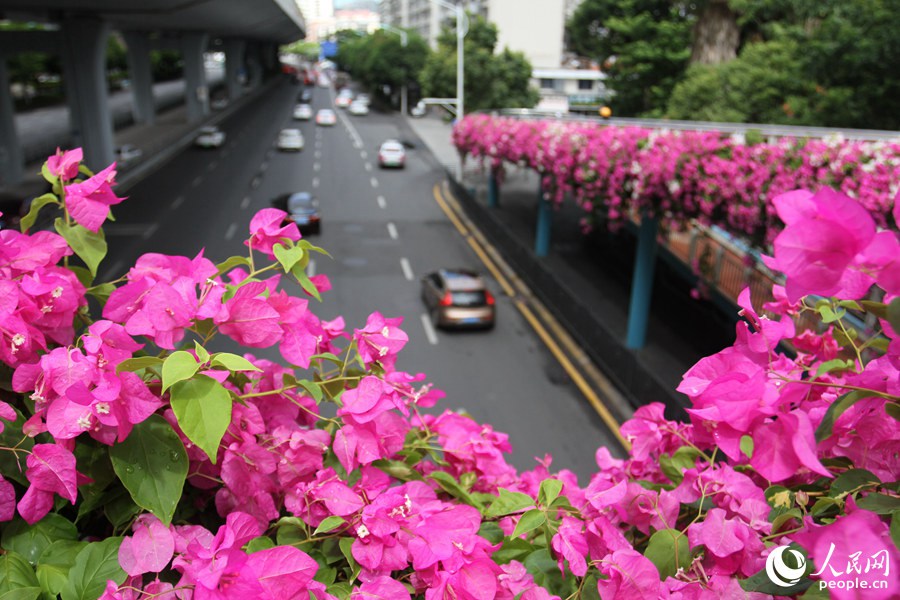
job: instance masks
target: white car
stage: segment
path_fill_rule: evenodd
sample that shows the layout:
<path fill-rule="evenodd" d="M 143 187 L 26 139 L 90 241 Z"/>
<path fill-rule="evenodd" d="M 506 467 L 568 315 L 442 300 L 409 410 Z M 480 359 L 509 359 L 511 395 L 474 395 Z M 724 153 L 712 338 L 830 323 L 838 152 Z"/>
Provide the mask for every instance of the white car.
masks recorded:
<path fill-rule="evenodd" d="M 337 117 L 334 111 L 330 109 L 321 109 L 317 112 L 316 119 L 316 124 L 320 126 L 335 126 L 337 119 Z"/>
<path fill-rule="evenodd" d="M 298 120 L 312 120 L 313 114 L 312 107 L 308 104 L 298 104 L 295 108 L 293 112 L 293 119 Z"/>
<path fill-rule="evenodd" d="M 116 148 L 116 162 L 120 167 L 128 165 L 140 158 L 143 154 L 142 149 L 130 144 L 126 144 Z"/>
<path fill-rule="evenodd" d="M 424 102 L 420 101 L 411 109 L 410 113 L 412 117 L 419 118 L 424 117 L 427 111 L 427 106 Z"/>
<path fill-rule="evenodd" d="M 362 116 L 369 114 L 369 109 L 367 104 L 357 100 L 351 103 L 348 109 L 351 115 Z"/>
<path fill-rule="evenodd" d="M 380 147 L 378 155 L 379 167 L 384 168 L 390 167 L 403 168 L 405 165 L 406 153 L 403 145 L 400 141 L 391 139 L 384 142 Z"/>
<path fill-rule="evenodd" d="M 361 93 L 356 96 L 355 101 L 356 102 L 364 103 L 364 104 L 368 105 L 371 103 L 369 94 L 363 93 Z"/>
<path fill-rule="evenodd" d="M 219 148 L 225 143 L 225 133 L 215 126 L 205 126 L 200 129 L 198 137 L 195 140 L 195 146 L 203 148 Z"/>
<path fill-rule="evenodd" d="M 282 129 L 279 134 L 277 144 L 278 151 L 302 151 L 304 147 L 304 139 L 300 130 L 298 129 Z"/>
<path fill-rule="evenodd" d="M 335 106 L 342 108 L 346 108 L 351 105 L 352 101 L 352 95 L 339 95 L 335 101 Z"/>

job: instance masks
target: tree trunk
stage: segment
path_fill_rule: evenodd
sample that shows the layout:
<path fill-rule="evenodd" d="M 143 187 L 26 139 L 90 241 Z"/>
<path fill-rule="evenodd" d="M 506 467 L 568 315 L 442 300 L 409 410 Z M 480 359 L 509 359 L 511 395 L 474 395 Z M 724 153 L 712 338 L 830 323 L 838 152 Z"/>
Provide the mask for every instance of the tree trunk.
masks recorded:
<path fill-rule="evenodd" d="M 707 4 L 700 13 L 693 32 L 693 42 L 691 64 L 719 64 L 727 62 L 736 58 L 740 37 L 736 14 L 729 8 L 727 0 L 708 0 Z"/>

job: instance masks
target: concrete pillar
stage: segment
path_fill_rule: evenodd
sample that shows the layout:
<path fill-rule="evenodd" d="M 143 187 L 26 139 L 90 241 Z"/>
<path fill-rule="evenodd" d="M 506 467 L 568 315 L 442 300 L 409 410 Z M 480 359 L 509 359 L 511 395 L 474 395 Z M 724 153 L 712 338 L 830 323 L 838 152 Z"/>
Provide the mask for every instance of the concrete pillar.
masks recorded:
<path fill-rule="evenodd" d="M 248 84 L 251 89 L 256 89 L 262 84 L 263 76 L 262 64 L 260 58 L 260 49 L 258 44 L 252 43 L 247 45 L 246 52 L 246 62 L 248 77 Z"/>
<path fill-rule="evenodd" d="M 24 175 L 24 158 L 15 125 L 15 110 L 10 88 L 9 75 L 5 56 L 0 56 L 0 183 L 7 185 L 15 184 L 22 180 Z"/>
<path fill-rule="evenodd" d="M 88 17 L 72 17 L 63 21 L 62 52 L 66 93 L 71 111 L 70 122 L 73 126 L 73 136 L 77 145 L 83 146 L 86 164 L 93 170 L 100 170 L 110 164 L 115 158 L 112 120 L 108 99 L 108 88 L 106 78 L 106 54 L 109 23 Z"/>
<path fill-rule="evenodd" d="M 123 33 L 126 44 L 133 105 L 132 109 L 135 121 L 142 124 L 151 125 L 155 123 L 155 108 L 154 103 L 152 67 L 150 57 L 150 47 L 148 34 L 144 32 L 128 31 Z"/>
<path fill-rule="evenodd" d="M 500 187 L 497 170 L 492 167 L 490 170 L 488 180 L 488 206 L 491 208 L 497 208 L 499 204 Z"/>
<path fill-rule="evenodd" d="M 643 215 L 638 232 L 637 247 L 628 316 L 626 347 L 635 350 L 641 349 L 645 346 L 653 286 L 653 280 L 657 249 L 658 218 Z"/>
<path fill-rule="evenodd" d="M 236 39 L 229 39 L 225 41 L 225 78 L 229 100 L 233 102 L 239 98 L 244 90 L 240 78 L 244 66 L 244 57 L 246 44 L 244 40 Z"/>
<path fill-rule="evenodd" d="M 538 211 L 536 228 L 535 247 L 535 252 L 538 257 L 545 257 L 548 255 L 550 247 L 552 226 L 552 208 L 549 200 L 545 198 L 543 186 L 543 181 L 541 176 L 539 183 L 538 198 Z"/>
<path fill-rule="evenodd" d="M 277 73 L 279 63 L 278 56 L 278 49 L 277 45 L 270 43 L 263 43 L 261 47 L 262 60 L 264 69 L 267 74 Z"/>
<path fill-rule="evenodd" d="M 191 32 L 183 35 L 181 39 L 181 44 L 184 66 L 186 107 L 189 121 L 198 121 L 209 114 L 209 92 L 206 80 L 204 55 L 208 42 L 208 33 Z"/>

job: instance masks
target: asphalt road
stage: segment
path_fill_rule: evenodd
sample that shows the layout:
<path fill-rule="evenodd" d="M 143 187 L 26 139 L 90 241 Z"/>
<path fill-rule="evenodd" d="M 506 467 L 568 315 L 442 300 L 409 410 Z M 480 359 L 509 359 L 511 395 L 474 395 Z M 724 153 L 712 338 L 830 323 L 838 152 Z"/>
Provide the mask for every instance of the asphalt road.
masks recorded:
<path fill-rule="evenodd" d="M 328 129 L 310 122 L 291 121 L 291 112 L 301 87 L 282 85 L 270 95 L 230 117 L 221 125 L 227 136 L 224 148 L 212 150 L 188 149 L 151 178 L 132 187 L 127 201 L 115 208 L 117 221 L 106 230 L 111 253 L 100 273 L 118 276 L 143 252 L 194 255 L 201 248 L 215 262 L 242 251 L 249 221 L 255 211 L 269 206 L 270 198 L 285 192 L 307 190 L 319 197 L 323 233 L 312 241 L 328 250 L 334 259 L 316 256 L 314 270 L 329 275 L 334 288 L 314 310 L 322 319 L 343 315 L 349 327 L 362 327 L 369 312 L 377 310 L 386 316 L 402 316 L 410 340 L 397 365 L 411 373 L 424 372 L 448 397 L 434 409 L 465 409 L 475 418 L 509 434 L 514 451 L 510 461 L 520 470 L 534 467 L 534 458 L 552 453 L 554 469 L 572 469 L 584 484 L 595 469 L 594 451 L 606 444 L 615 455 L 621 452 L 615 440 L 495 282 L 487 278 L 498 303 L 498 323 L 491 332 L 450 333 L 431 329 L 420 298 L 420 278 L 429 271 L 446 266 L 486 270 L 434 201 L 433 189 L 443 178 L 443 170 L 397 114 L 373 113 L 357 118 L 339 109 L 339 124 Z M 402 170 L 380 170 L 376 164 L 379 143 L 391 137 L 412 141 L 416 146 L 408 151 L 407 166 Z M 274 144 L 279 129 L 298 126 L 304 134 L 306 147 L 300 154 L 276 152 Z M 314 109 L 332 106 L 332 91 L 316 88 L 313 98 Z M 255 355 L 278 359 L 277 351 L 255 351 Z"/>

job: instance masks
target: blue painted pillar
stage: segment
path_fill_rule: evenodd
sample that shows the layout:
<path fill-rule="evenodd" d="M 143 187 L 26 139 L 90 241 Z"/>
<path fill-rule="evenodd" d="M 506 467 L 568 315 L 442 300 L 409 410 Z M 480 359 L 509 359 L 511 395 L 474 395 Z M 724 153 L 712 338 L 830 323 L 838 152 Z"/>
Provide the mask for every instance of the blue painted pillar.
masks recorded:
<path fill-rule="evenodd" d="M 544 197 L 543 182 L 539 180 L 538 199 L 538 209 L 535 244 L 535 252 L 538 257 L 546 257 L 549 253 L 551 237 L 552 213 L 552 208 L 549 201 Z"/>
<path fill-rule="evenodd" d="M 498 175 L 495 169 L 491 167 L 488 179 L 488 206 L 491 208 L 497 208 L 499 205 L 499 187 Z"/>
<path fill-rule="evenodd" d="M 637 350 L 643 348 L 645 344 L 653 286 L 653 279 L 657 248 L 658 218 L 644 215 L 641 221 L 637 237 L 637 247 L 629 308 L 626 345 L 630 349 Z"/>

